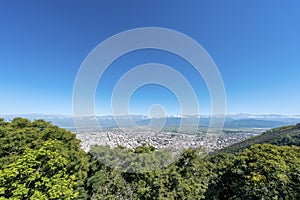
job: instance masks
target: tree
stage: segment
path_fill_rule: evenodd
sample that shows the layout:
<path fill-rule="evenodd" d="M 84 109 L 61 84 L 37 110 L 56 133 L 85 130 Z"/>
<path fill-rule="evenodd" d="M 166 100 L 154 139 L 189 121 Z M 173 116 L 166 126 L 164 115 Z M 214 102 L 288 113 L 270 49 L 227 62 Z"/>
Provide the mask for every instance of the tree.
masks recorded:
<path fill-rule="evenodd" d="M 43 146 L 37 150 L 26 148 L 25 151 L 24 156 L 20 158 L 16 161 L 4 167 L 4 169 L 0 171 L 0 197 L 3 199 L 50 199 L 73 199 L 78 196 L 78 192 L 74 192 L 73 188 L 76 183 L 76 177 L 73 175 L 69 175 L 67 171 L 68 160 L 61 155 L 57 148 L 60 142 L 55 140 L 45 142 Z"/>
<path fill-rule="evenodd" d="M 91 149 L 89 153 L 91 156 L 91 167 L 87 184 L 87 188 L 88 193 L 92 199 L 142 199 L 146 200 L 159 199 L 205 199 L 204 195 L 207 188 L 212 171 L 210 170 L 212 167 L 210 162 L 201 158 L 200 150 L 186 150 L 178 161 L 168 166 L 160 165 L 164 158 L 169 159 L 167 152 L 155 150 L 154 148 L 143 145 L 131 151 L 122 148 L 112 149 L 109 147 L 102 147 L 98 146 Z M 122 168 L 113 168 L 123 160 Z M 127 170 L 132 168 L 141 169 L 134 172 Z M 109 164 L 116 161 L 115 165 Z"/>
<path fill-rule="evenodd" d="M 219 167 L 220 171 L 216 170 L 219 175 L 217 180 L 213 181 L 207 194 L 209 199 L 300 199 L 300 148 L 293 146 L 277 146 L 269 144 L 265 144 L 261 145 L 254 145 L 250 148 L 243 151 L 235 156 L 232 162 L 224 162 L 227 166 L 223 168 Z M 215 192 L 211 192 L 212 189 Z"/>
<path fill-rule="evenodd" d="M 65 167 L 67 172 L 70 176 L 73 175 L 75 179 L 73 187 L 74 191 L 79 193 L 78 199 L 79 198 L 85 199 L 86 195 L 85 196 L 84 184 L 87 176 L 88 166 L 88 155 L 80 148 L 80 140 L 77 139 L 75 134 L 71 133 L 71 132 L 53 125 L 50 123 L 43 120 L 36 120 L 31 122 L 27 119 L 20 118 L 16 118 L 9 122 L 0 121 L 0 170 L 6 168 L 11 164 L 18 161 L 26 154 L 28 149 L 39 150 L 47 141 L 57 141 L 55 147 L 60 156 L 61 156 L 68 161 Z"/>

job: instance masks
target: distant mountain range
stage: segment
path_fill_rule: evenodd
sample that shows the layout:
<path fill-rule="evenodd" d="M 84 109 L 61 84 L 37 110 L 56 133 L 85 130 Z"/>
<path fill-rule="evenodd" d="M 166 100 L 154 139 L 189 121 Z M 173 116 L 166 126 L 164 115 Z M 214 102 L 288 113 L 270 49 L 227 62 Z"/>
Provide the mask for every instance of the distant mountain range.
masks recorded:
<path fill-rule="evenodd" d="M 230 114 L 226 116 L 225 121 L 224 128 L 272 128 L 282 126 L 290 125 L 300 123 L 300 115 L 282 115 L 274 114 L 262 115 L 240 114 Z M 140 126 L 146 126 L 150 124 L 160 124 L 165 121 L 165 127 L 178 127 L 181 122 L 188 126 L 190 125 L 194 125 L 198 122 L 201 127 L 205 127 L 209 126 L 211 116 L 207 115 L 195 116 L 171 116 L 164 118 L 151 118 L 147 116 L 143 115 L 131 115 L 130 117 L 134 123 Z M 47 121 L 51 121 L 55 125 L 66 128 L 75 128 L 74 120 L 73 116 L 67 115 L 56 115 L 34 114 L 21 114 L 19 115 L 0 115 L 0 117 L 6 120 L 11 120 L 16 117 L 22 117 L 27 118 L 31 120 L 38 119 L 43 119 Z M 120 116 L 114 117 L 110 115 L 105 116 L 89 117 L 80 118 L 88 128 L 92 121 L 97 120 L 101 127 L 110 128 L 118 127 L 115 119 L 117 119 L 120 125 L 120 122 L 124 127 L 128 121 L 128 116 Z"/>

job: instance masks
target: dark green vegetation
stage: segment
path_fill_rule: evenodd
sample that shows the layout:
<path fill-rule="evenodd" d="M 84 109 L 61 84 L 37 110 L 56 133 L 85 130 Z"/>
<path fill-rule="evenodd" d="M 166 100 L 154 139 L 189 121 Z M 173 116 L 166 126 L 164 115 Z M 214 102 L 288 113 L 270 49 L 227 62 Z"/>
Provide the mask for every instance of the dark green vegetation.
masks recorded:
<path fill-rule="evenodd" d="M 208 186 L 209 177 L 212 173 L 212 164 L 200 158 L 199 153 L 195 150 L 187 150 L 177 162 L 161 169 L 154 168 L 153 170 L 142 173 L 137 173 L 123 172 L 119 169 L 115 169 L 107 167 L 100 162 L 97 156 L 98 147 L 92 149 L 90 178 L 88 178 L 87 185 L 87 190 L 92 199 L 174 199 L 202 199 Z M 148 147 L 139 148 L 139 153 L 148 151 Z M 156 162 L 160 157 L 152 158 L 152 160 L 146 159 L 150 162 Z"/>
<path fill-rule="evenodd" d="M 130 150 L 119 147 L 113 150 L 108 147 L 95 146 L 87 153 L 80 150 L 79 141 L 72 133 L 42 120 L 31 122 L 27 119 L 17 118 L 10 122 L 5 122 L 0 119 L 0 199 L 135 199 L 258 199 L 300 199 L 300 148 L 293 145 L 299 145 L 300 125 L 284 127 L 271 130 L 246 142 L 244 146 L 240 145 L 231 147 L 236 153 L 219 152 L 205 157 L 201 157 L 201 149 L 188 149 L 175 161 L 169 165 L 164 165 L 163 161 L 169 158 L 169 152 L 161 152 L 150 146 L 143 146 Z M 133 173 L 134 169 L 139 169 L 144 173 Z M 257 143 L 270 143 L 268 144 L 255 144 Z"/>
<path fill-rule="evenodd" d="M 129 150 L 122 147 L 117 147 L 119 148 L 112 149 L 108 146 L 94 146 L 89 152 L 90 157 L 91 155 L 93 162 L 95 159 L 99 163 L 105 163 L 106 166 L 114 168 L 121 168 L 123 171 L 135 173 L 135 172 L 142 173 L 155 170 L 166 167 L 169 164 L 165 161 L 172 159 L 170 151 L 156 151 L 154 147 L 148 146 L 143 145 L 138 147 L 134 150 Z"/>

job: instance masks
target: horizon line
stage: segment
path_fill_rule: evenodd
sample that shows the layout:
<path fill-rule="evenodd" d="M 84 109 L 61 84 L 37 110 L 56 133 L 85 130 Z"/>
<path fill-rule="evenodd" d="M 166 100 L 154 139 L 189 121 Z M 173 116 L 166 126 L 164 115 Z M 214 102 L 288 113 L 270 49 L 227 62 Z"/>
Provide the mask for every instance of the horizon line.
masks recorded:
<path fill-rule="evenodd" d="M 97 115 L 83 116 L 77 116 L 80 117 L 98 117 L 113 116 L 117 117 L 128 116 L 137 116 L 154 117 L 167 117 L 186 116 L 222 116 L 223 114 L 205 114 L 207 113 L 197 115 L 193 114 L 173 114 L 162 116 L 151 116 L 146 114 L 134 113 L 132 114 L 117 115 L 109 114 Z M 54 116 L 73 117 L 75 116 L 72 114 L 66 114 L 48 113 L 20 113 L 16 114 L 0 114 L 0 116 L 17 116 L 36 115 Z M 234 115 L 246 115 L 259 116 L 261 115 L 266 116 L 270 115 L 289 116 L 300 116 L 300 114 L 290 114 L 272 113 L 258 113 L 260 114 L 246 113 L 241 112 L 237 113 L 226 113 L 224 114 L 225 116 Z"/>

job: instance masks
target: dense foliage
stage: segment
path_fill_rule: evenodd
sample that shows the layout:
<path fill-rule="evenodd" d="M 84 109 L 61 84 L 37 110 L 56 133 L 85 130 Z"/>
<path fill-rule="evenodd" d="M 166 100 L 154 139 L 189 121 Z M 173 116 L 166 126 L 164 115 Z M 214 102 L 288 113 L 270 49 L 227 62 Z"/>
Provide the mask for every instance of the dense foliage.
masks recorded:
<path fill-rule="evenodd" d="M 166 167 L 160 168 L 154 168 L 151 170 L 144 171 L 143 173 L 133 173 L 126 171 L 126 168 L 122 168 L 118 169 L 105 166 L 99 156 L 100 153 L 103 157 L 107 157 L 103 153 L 102 147 L 95 147 L 90 151 L 91 157 L 91 167 L 90 176 L 87 182 L 87 190 L 92 199 L 165 199 L 202 199 L 207 188 L 212 167 L 210 163 L 202 159 L 199 155 L 199 151 L 195 150 L 187 150 L 178 160 L 178 161 Z M 161 157 L 149 155 L 151 156 L 144 155 L 144 159 L 141 157 L 137 157 L 139 160 L 132 160 L 130 164 L 136 167 L 144 169 L 140 163 L 145 163 L 150 166 L 161 161 Z M 136 154 L 148 152 L 150 147 L 138 147 L 138 151 L 132 152 Z"/>
<path fill-rule="evenodd" d="M 73 189 L 76 184 L 76 176 L 68 174 L 67 168 L 69 161 L 61 155 L 56 146 L 58 143 L 55 141 L 46 141 L 44 145 L 39 149 L 35 150 L 27 148 L 22 156 L 16 161 L 4 167 L 0 174 L 1 192 L 6 197 L 18 199 L 25 199 L 29 198 L 34 199 L 73 199 L 79 194 L 73 190 Z"/>
<path fill-rule="evenodd" d="M 216 178 L 211 181 L 207 196 L 213 199 L 300 199 L 300 148 L 295 146 L 278 146 L 267 144 L 257 144 L 235 155 L 229 160 L 226 156 L 221 159 L 214 160 L 216 168 Z"/>
<path fill-rule="evenodd" d="M 295 146 L 299 137 L 299 131 L 300 125 L 285 127 L 272 130 L 262 135 L 264 141 L 272 144 L 258 144 L 252 143 L 236 153 L 219 152 L 203 158 L 202 149 L 187 149 L 172 163 L 164 162 L 170 158 L 170 151 L 158 151 L 153 147 L 144 145 L 132 150 L 120 147 L 113 149 L 107 146 L 94 146 L 87 154 L 80 149 L 80 142 L 72 133 L 42 120 L 30 121 L 26 119 L 16 118 L 10 122 L 6 122 L 0 119 L 0 199 L 113 199 L 142 199 L 146 200 L 155 199 L 269 199 L 300 199 L 300 147 Z M 284 139 L 288 135 L 290 140 Z"/>
<path fill-rule="evenodd" d="M 50 123 L 43 120 L 37 120 L 32 122 L 26 119 L 20 118 L 16 118 L 10 122 L 4 122 L 1 118 L 0 124 L 0 199 L 7 198 L 24 199 L 38 197 L 37 199 L 58 198 L 66 199 L 67 193 L 71 199 L 75 196 L 85 198 L 84 182 L 86 180 L 88 168 L 88 157 L 85 152 L 80 149 L 80 141 L 76 139 L 76 135 L 64 129 L 54 126 Z"/>

